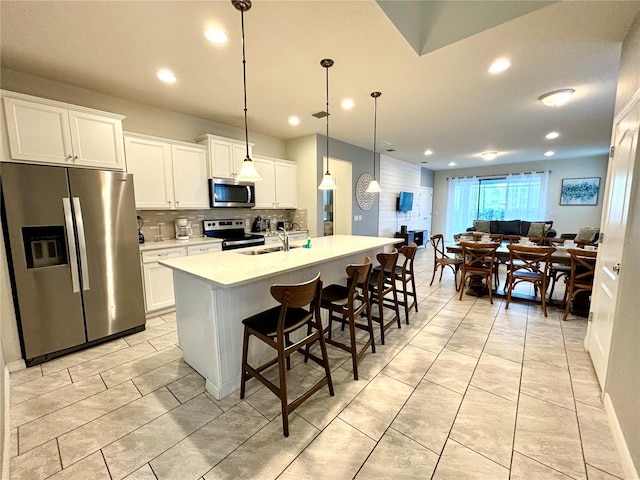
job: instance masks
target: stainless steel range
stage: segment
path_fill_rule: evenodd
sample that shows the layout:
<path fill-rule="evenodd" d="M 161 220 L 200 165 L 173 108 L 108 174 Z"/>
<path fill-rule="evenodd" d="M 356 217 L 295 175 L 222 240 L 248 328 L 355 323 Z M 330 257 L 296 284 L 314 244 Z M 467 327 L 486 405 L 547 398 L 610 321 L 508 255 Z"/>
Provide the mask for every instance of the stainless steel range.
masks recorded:
<path fill-rule="evenodd" d="M 203 232 L 206 237 L 219 238 L 223 240 L 222 245 L 222 250 L 228 250 L 254 246 L 265 245 L 265 240 L 263 235 L 245 233 L 244 228 L 244 221 L 241 219 L 231 219 L 227 220 L 203 220 Z"/>

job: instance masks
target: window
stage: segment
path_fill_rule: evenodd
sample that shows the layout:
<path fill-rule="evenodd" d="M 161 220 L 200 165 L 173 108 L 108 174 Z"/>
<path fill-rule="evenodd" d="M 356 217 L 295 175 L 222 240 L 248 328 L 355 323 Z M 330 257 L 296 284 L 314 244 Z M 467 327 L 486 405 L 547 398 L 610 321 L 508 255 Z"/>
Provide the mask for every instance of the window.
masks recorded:
<path fill-rule="evenodd" d="M 531 172 L 527 173 L 512 174 L 502 177 L 480 178 L 476 177 L 458 178 L 451 178 L 449 182 L 449 195 L 446 225 L 447 238 L 451 238 L 455 234 L 463 232 L 469 227 L 473 225 L 473 220 L 525 220 L 529 221 L 544 220 L 546 216 L 546 204 L 548 172 Z"/>

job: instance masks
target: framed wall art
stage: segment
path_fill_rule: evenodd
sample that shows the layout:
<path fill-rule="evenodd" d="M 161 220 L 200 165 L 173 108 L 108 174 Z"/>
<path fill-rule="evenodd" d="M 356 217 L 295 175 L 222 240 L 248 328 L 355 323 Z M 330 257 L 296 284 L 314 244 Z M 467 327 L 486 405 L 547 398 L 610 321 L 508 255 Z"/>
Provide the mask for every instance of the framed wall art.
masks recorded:
<path fill-rule="evenodd" d="M 568 178 L 562 179 L 561 193 L 560 200 L 560 205 L 589 206 L 597 206 L 600 186 L 601 177 L 589 177 L 587 178 Z"/>

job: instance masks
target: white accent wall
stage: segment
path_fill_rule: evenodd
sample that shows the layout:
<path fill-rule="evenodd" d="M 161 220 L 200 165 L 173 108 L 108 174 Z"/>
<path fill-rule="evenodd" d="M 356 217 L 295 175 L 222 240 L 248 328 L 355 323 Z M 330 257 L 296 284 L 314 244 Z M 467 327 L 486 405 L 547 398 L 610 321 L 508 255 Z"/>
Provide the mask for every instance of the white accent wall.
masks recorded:
<path fill-rule="evenodd" d="M 382 237 L 393 237 L 395 233 L 399 231 L 402 225 L 407 225 L 408 230 L 417 229 L 419 225 L 418 197 L 421 184 L 421 167 L 417 165 L 383 155 L 381 155 L 380 166 L 380 182 L 382 191 L 379 195 L 379 214 L 378 235 Z M 413 211 L 404 213 L 396 211 L 397 200 L 400 191 L 414 192 Z"/>

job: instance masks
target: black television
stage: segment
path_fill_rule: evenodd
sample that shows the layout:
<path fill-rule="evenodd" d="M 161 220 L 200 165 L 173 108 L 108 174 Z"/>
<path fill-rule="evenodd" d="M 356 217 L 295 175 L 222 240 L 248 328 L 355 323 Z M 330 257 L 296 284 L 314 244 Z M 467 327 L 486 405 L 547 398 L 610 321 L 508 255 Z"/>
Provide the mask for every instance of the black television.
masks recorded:
<path fill-rule="evenodd" d="M 412 210 L 413 202 L 413 192 L 407 192 L 401 191 L 398 198 L 397 205 L 397 211 L 402 212 L 407 212 Z"/>

